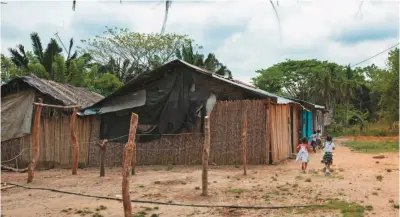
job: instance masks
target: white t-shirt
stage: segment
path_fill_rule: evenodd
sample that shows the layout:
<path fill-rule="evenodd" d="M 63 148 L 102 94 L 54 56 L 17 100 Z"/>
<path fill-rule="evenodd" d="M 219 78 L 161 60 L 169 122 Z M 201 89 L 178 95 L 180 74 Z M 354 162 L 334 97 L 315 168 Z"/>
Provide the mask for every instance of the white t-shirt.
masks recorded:
<path fill-rule="evenodd" d="M 317 133 L 316 135 L 317 139 L 319 139 L 320 141 L 321 137 L 321 133 Z"/>
<path fill-rule="evenodd" d="M 325 142 L 324 145 L 324 152 L 333 152 L 333 148 L 335 148 L 335 144 L 332 142 Z"/>
<path fill-rule="evenodd" d="M 312 141 L 316 141 L 317 138 L 317 134 L 313 134 L 311 135 Z"/>

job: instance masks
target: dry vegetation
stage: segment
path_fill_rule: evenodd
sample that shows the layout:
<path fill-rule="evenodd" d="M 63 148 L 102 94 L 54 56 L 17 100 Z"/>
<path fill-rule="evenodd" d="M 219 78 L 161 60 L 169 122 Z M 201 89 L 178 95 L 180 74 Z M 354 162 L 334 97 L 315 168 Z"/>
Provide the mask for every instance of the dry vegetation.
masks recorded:
<path fill-rule="evenodd" d="M 131 199 L 193 204 L 224 205 L 274 206 L 283 205 L 316 204 L 324 205 L 319 207 L 272 210 L 243 210 L 223 208 L 205 208 L 183 207 L 133 203 L 133 217 L 180 216 L 329 216 L 397 216 L 399 204 L 398 153 L 383 153 L 385 158 L 379 159 L 380 163 L 376 164 L 372 154 L 351 152 L 347 147 L 339 146 L 334 156 L 334 163 L 332 176 L 324 176 L 320 159 L 323 153 L 312 154 L 308 172 L 304 174 L 301 173 L 299 164 L 292 160 L 284 162 L 274 166 L 249 166 L 247 176 L 243 176 L 243 170 L 234 166 L 211 166 L 209 174 L 209 197 L 200 197 L 201 173 L 201 166 L 175 166 L 167 170 L 167 166 L 159 166 L 137 167 L 137 174 L 130 179 L 130 189 Z M 45 191 L 31 190 L 25 190 L 21 188 L 10 188 L 2 191 L 2 214 L 7 217 L 58 216 L 116 217 L 122 215 L 123 210 L 121 202 L 74 196 Z M 34 181 L 30 186 L 52 188 L 88 194 L 121 198 L 121 168 L 106 168 L 106 177 L 100 178 L 98 168 L 79 170 L 78 176 L 72 176 L 69 170 L 50 170 L 37 172 Z M 2 182 L 10 182 L 25 184 L 26 174 L 7 173 L 2 172 Z"/>

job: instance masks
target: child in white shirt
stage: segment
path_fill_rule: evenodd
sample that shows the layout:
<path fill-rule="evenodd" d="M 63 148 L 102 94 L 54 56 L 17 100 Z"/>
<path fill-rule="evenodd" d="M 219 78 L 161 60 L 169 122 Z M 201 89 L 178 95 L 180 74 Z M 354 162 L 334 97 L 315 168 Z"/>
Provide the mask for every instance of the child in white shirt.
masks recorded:
<path fill-rule="evenodd" d="M 327 175 L 330 174 L 330 168 L 333 162 L 333 156 L 332 154 L 335 149 L 335 145 L 332 140 L 332 138 L 331 136 L 327 136 L 326 141 L 323 146 L 324 148 L 324 154 L 322 162 L 323 163 L 325 164 L 325 171 Z"/>

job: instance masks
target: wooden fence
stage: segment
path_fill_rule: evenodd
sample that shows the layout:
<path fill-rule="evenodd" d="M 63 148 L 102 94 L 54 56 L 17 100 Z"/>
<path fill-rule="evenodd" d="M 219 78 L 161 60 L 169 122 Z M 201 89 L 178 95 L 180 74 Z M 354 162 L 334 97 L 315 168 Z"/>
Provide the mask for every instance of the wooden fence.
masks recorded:
<path fill-rule="evenodd" d="M 291 156 L 291 135 L 295 136 L 292 141 L 296 141 L 296 131 L 290 129 L 290 105 L 271 105 L 267 114 L 267 100 L 240 100 L 238 101 L 221 101 L 217 102 L 210 116 L 210 127 L 211 141 L 209 162 L 219 165 L 242 165 L 242 130 L 244 113 L 247 109 L 248 119 L 248 124 L 246 141 L 247 145 L 247 164 L 268 164 L 270 152 L 272 157 L 271 162 L 276 163 Z M 201 133 L 199 122 L 194 134 L 168 135 L 146 143 L 137 143 L 137 165 L 164 165 L 173 164 L 178 165 L 201 164 L 204 137 Z M 72 161 L 70 130 L 70 115 L 55 117 L 44 117 L 41 122 L 40 139 L 40 151 L 39 166 L 51 167 L 58 164 L 71 166 Z M 86 165 L 95 166 L 99 165 L 99 153 L 98 148 L 95 144 L 99 141 L 100 119 L 93 116 L 77 119 L 76 128 L 79 145 L 79 163 Z M 28 165 L 32 156 L 32 135 L 3 142 L 1 146 L 1 152 L 2 161 L 6 161 L 23 152 L 17 159 L 20 167 Z M 123 148 L 126 143 L 109 142 L 107 146 L 106 159 L 106 166 L 122 166 Z M 293 112 L 293 124 L 295 124 L 297 112 Z M 267 132 L 267 125 L 271 124 L 271 132 Z M 267 139 L 270 134 L 270 140 Z"/>
<path fill-rule="evenodd" d="M 52 167 L 56 165 L 72 165 L 72 158 L 70 126 L 70 116 L 64 116 L 48 117 L 42 117 L 40 126 L 39 139 L 40 150 L 39 159 L 39 167 Z M 32 159 L 32 147 L 33 143 L 32 134 L 23 137 L 2 142 L 1 147 L 2 152 L 1 155 L 2 162 L 15 165 L 18 161 L 18 167 L 26 167 Z M 91 123 L 94 119 L 94 116 L 90 117 L 78 118 L 76 121 L 76 132 L 79 143 L 79 163 L 84 165 L 88 164 L 88 154 L 91 129 Z M 8 161 L 16 156 L 18 156 L 21 152 L 22 154 L 14 160 L 9 162 Z"/>
<path fill-rule="evenodd" d="M 248 119 L 247 142 L 247 164 L 265 164 L 267 155 L 266 146 L 266 100 L 242 100 L 240 101 L 223 101 L 217 102 L 210 116 L 211 145 L 210 152 L 210 163 L 214 163 L 218 165 L 237 164 L 242 164 L 242 149 L 241 139 L 243 119 L 245 108 L 247 105 Z M 137 143 L 137 165 L 163 165 L 174 164 L 178 165 L 201 164 L 204 136 L 200 134 L 200 124 L 197 125 L 195 133 L 191 134 L 163 136 L 159 139 L 144 143 Z M 125 143 L 110 142 L 107 147 L 106 160 L 106 165 L 111 166 L 122 165 L 122 154 Z M 89 154 L 89 164 L 94 166 L 99 164 L 99 152 L 93 143 L 91 143 Z M 93 138 L 99 138 L 99 130 L 95 131 Z"/>

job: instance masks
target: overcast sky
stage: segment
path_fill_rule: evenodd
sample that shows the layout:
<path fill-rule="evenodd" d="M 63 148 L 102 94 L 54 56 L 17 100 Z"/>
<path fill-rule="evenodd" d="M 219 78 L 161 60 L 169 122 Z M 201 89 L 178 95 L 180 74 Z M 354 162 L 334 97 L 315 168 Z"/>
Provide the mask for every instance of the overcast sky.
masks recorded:
<path fill-rule="evenodd" d="M 293 59 L 316 59 L 333 61 L 342 64 L 355 64 L 399 42 L 399 2 L 395 0 L 377 1 L 365 1 L 359 10 L 360 1 L 344 0 L 293 1 L 281 0 L 277 8 L 281 22 L 281 39 L 278 22 L 269 1 L 240 0 L 224 1 L 174 1 L 171 7 L 166 31 L 190 35 L 199 44 L 203 45 L 205 53 L 212 52 L 231 69 L 235 78 L 247 82 L 256 75 L 255 70 L 269 67 L 288 58 Z M 7 48 L 20 44 L 31 49 L 29 34 L 33 31 L 38 32 L 44 45 L 57 30 L 64 43 L 68 43 L 69 38 L 74 37 L 75 41 L 92 37 L 104 31 L 106 26 L 124 27 L 139 32 L 160 32 L 164 15 L 164 4 L 156 1 L 136 2 L 125 0 L 120 5 L 119 0 L 101 1 L 92 1 L 78 0 L 75 12 L 71 9 L 73 1 L 21 1 L 3 0 L 9 3 L 1 6 L 1 52 L 8 55 Z M 384 68 L 387 55 L 386 53 L 360 65 L 376 64 Z"/>

